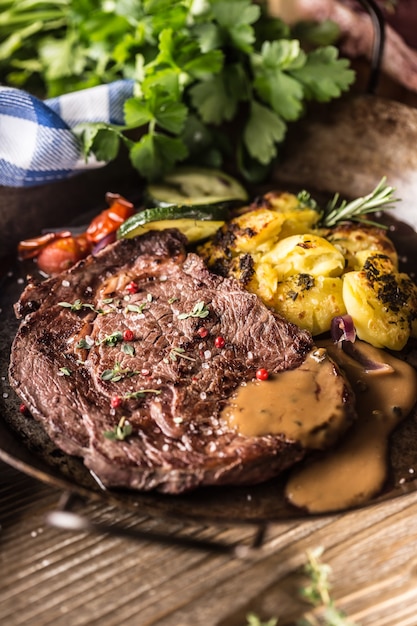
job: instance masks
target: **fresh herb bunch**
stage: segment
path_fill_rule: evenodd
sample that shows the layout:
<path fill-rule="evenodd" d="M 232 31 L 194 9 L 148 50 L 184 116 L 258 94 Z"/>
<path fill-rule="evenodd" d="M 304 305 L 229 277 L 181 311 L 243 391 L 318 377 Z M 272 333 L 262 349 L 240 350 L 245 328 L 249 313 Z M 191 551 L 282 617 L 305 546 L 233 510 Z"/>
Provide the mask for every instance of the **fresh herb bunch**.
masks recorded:
<path fill-rule="evenodd" d="M 247 0 L 57 0 L 41 2 L 37 0 L 0 0 L 3 12 L 0 23 L 0 80 L 20 86 L 37 76 L 46 95 L 51 96 L 124 78 L 133 79 L 137 94 L 126 102 L 124 127 L 99 124 L 78 127 L 85 155 L 94 153 L 98 159 L 108 161 L 117 157 L 121 141 L 127 145 L 133 165 L 147 179 L 157 179 L 179 162 L 187 161 L 220 168 L 225 159 L 249 179 L 259 180 L 264 177 L 286 135 L 287 124 L 300 118 L 309 99 L 324 102 L 340 96 L 353 83 L 354 75 L 347 60 L 339 58 L 336 47 L 325 44 L 306 53 L 283 21 L 267 16 L 266 3 Z"/>

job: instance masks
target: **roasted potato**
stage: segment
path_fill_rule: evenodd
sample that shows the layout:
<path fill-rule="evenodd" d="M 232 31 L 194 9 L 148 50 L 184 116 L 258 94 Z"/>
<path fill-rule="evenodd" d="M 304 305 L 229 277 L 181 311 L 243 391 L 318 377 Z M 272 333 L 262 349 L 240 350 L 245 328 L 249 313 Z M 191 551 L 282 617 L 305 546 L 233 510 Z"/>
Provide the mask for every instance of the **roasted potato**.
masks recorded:
<path fill-rule="evenodd" d="M 290 276 L 300 274 L 310 274 L 315 277 L 322 276 L 339 276 L 343 271 L 345 267 L 345 260 L 343 254 L 334 246 L 322 237 L 312 234 L 305 234 L 303 235 L 294 235 L 281 240 L 268 252 L 263 257 L 262 262 L 272 265 L 276 268 L 279 281 L 283 280 Z"/>
<path fill-rule="evenodd" d="M 308 274 L 299 274 L 290 277 L 278 284 L 275 292 L 268 304 L 290 321 L 309 331 L 314 335 L 319 335 L 330 330 L 333 317 L 345 314 L 346 310 L 342 294 L 342 279 L 338 277 L 313 276 Z"/>
<path fill-rule="evenodd" d="M 346 260 L 346 271 L 361 269 L 367 257 L 377 254 L 381 254 L 390 258 L 395 269 L 398 270 L 398 256 L 393 243 L 387 236 L 386 231 L 381 228 L 366 226 L 358 226 L 357 224 L 349 223 L 340 225 L 330 230 L 322 232 L 322 235 L 331 243 L 340 250 Z"/>
<path fill-rule="evenodd" d="M 275 240 L 277 240 L 285 220 L 284 214 L 276 212 L 266 209 L 260 208 L 241 215 L 233 219 L 228 225 L 228 229 L 230 234 L 230 248 L 235 254 L 238 253 L 254 252 L 266 244 L 267 250 Z"/>
<path fill-rule="evenodd" d="M 404 347 L 410 336 L 416 330 L 416 287 L 408 275 L 394 271 L 386 272 L 386 257 L 382 254 L 382 259 L 377 255 L 368 258 L 362 270 L 347 272 L 343 277 L 343 299 L 346 306 L 347 313 L 352 316 L 358 337 L 376 347 L 400 350 Z"/>

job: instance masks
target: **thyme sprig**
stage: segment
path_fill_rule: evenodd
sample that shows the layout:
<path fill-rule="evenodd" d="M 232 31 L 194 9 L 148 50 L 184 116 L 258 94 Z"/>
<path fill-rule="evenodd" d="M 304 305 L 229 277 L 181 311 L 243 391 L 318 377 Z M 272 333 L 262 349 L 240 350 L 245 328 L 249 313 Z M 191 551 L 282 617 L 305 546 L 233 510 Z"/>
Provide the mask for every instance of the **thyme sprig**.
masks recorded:
<path fill-rule="evenodd" d="M 322 211 L 319 223 L 320 226 L 328 227 L 332 227 L 341 222 L 348 221 L 353 221 L 371 225 L 380 226 L 382 225 L 363 217 L 369 214 L 377 212 L 383 209 L 389 209 L 394 208 L 394 204 L 400 200 L 394 197 L 395 188 L 386 184 L 386 177 L 383 177 L 373 191 L 366 195 L 349 202 L 345 200 L 339 202 L 340 196 L 337 192 L 332 199 Z M 306 198 L 302 196 L 305 202 Z M 305 195 L 305 192 L 300 193 Z"/>
<path fill-rule="evenodd" d="M 337 608 L 334 600 L 331 595 L 331 585 L 329 579 L 331 573 L 331 569 L 329 565 L 321 561 L 321 557 L 323 553 L 323 548 L 321 547 L 314 550 L 308 550 L 307 555 L 308 561 L 304 567 L 304 573 L 310 578 L 310 583 L 300 590 L 300 594 L 314 606 L 322 608 L 322 620 L 310 612 L 297 622 L 297 626 L 358 626 L 348 618 L 344 612 Z"/>
<path fill-rule="evenodd" d="M 117 382 L 124 378 L 133 376 L 139 374 L 139 371 L 131 370 L 128 368 L 122 369 L 120 362 L 116 361 L 115 365 L 114 365 L 113 369 L 108 369 L 103 371 L 101 375 L 101 379 L 105 381 Z"/>
<path fill-rule="evenodd" d="M 124 394 L 120 396 L 122 400 L 131 399 L 135 399 L 144 397 L 146 393 L 152 393 L 156 395 L 157 395 L 161 394 L 161 390 L 155 389 L 141 389 L 136 391 Z"/>
<path fill-rule="evenodd" d="M 101 314 L 105 312 L 101 309 L 96 309 L 93 304 L 89 303 L 83 303 L 80 299 L 76 299 L 73 303 L 63 301 L 58 303 L 58 305 L 64 308 L 69 308 L 71 311 L 76 312 L 80 311 L 84 309 L 89 309 L 96 313 Z"/>
<path fill-rule="evenodd" d="M 173 361 L 177 361 L 178 357 L 191 361 L 196 361 L 196 359 L 185 354 L 185 350 L 182 348 L 178 347 L 174 347 L 170 349 L 169 358 Z"/>
<path fill-rule="evenodd" d="M 331 595 L 331 586 L 329 578 L 331 573 L 331 569 L 329 565 L 321 561 L 321 557 L 324 549 L 320 547 L 316 549 L 307 551 L 307 561 L 303 568 L 303 572 L 307 575 L 310 583 L 300 589 L 300 595 L 318 610 L 306 612 L 300 619 L 296 621 L 295 626 L 360 626 L 352 621 L 341 610 L 336 607 L 335 602 Z M 247 626 L 275 626 L 279 623 L 279 618 L 272 618 L 265 622 L 260 619 L 256 614 L 251 613 L 247 615 Z"/>
<path fill-rule="evenodd" d="M 124 441 L 128 436 L 132 434 L 132 425 L 127 421 L 126 417 L 122 417 L 117 424 L 113 430 L 103 432 L 103 436 L 111 440 Z"/>
<path fill-rule="evenodd" d="M 203 301 L 199 301 L 201 302 L 196 303 L 191 311 L 178 314 L 178 319 L 183 320 L 191 317 L 194 318 L 198 318 L 205 319 L 209 314 L 209 310 Z"/>
<path fill-rule="evenodd" d="M 98 342 L 97 341 L 97 345 L 103 344 L 110 347 L 113 347 L 123 340 L 123 335 L 121 331 L 116 331 L 104 337 Z"/>

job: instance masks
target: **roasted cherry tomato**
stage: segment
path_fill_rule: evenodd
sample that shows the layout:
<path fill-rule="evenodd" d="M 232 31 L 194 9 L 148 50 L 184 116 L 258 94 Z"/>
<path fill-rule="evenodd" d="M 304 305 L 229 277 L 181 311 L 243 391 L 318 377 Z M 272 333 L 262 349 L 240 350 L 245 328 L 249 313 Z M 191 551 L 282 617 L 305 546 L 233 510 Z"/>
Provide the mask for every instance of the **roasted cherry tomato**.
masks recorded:
<path fill-rule="evenodd" d="M 86 232 L 88 240 L 93 243 L 96 243 L 108 235 L 116 231 L 123 222 L 134 213 L 134 205 L 119 195 L 107 193 L 106 200 L 111 203 L 110 207 L 102 212 L 92 220 Z"/>
<path fill-rule="evenodd" d="M 49 275 L 58 273 L 67 269 L 88 255 L 91 249 L 91 244 L 87 239 L 86 234 L 73 236 L 57 239 L 42 249 L 37 258 L 37 262 L 39 269 Z"/>
<path fill-rule="evenodd" d="M 38 237 L 21 241 L 18 246 L 18 256 L 20 260 L 34 258 L 39 255 L 42 249 L 56 240 L 64 238 L 71 237 L 71 231 L 61 231 L 59 232 L 53 232 L 47 233 Z"/>

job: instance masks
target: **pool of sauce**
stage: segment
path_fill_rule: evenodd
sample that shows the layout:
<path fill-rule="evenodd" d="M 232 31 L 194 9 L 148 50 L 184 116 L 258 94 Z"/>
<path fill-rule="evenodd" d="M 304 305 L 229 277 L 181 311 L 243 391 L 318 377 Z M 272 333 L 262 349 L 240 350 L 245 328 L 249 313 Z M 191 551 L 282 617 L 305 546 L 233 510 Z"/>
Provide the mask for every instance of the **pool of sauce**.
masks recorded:
<path fill-rule="evenodd" d="M 413 367 L 389 353 L 357 340 L 354 345 L 359 354 L 354 358 L 331 341 L 321 342 L 315 354 L 324 358 L 315 360 L 311 352 L 300 370 L 279 373 L 267 381 L 251 382 L 240 388 L 224 412 L 224 417 L 243 434 L 253 436 L 283 433 L 287 438 L 297 440 L 310 450 L 332 447 L 307 461 L 292 471 L 285 487 L 285 497 L 295 506 L 312 513 L 334 512 L 365 503 L 380 492 L 387 478 L 389 437 L 394 428 L 408 415 L 417 401 L 417 373 Z M 340 384 L 339 377 L 331 376 L 333 360 L 343 370 L 355 395 L 357 418 L 351 426 L 342 407 L 333 401 L 335 381 Z"/>

